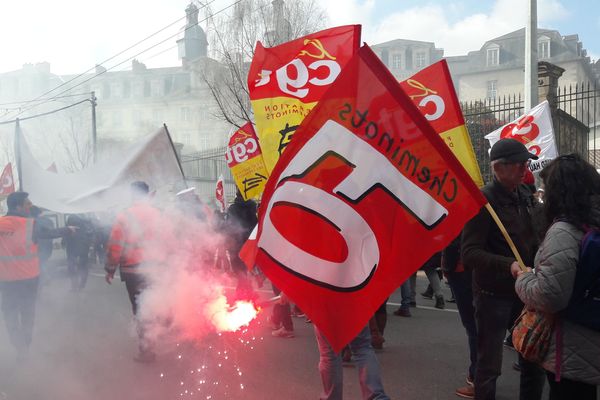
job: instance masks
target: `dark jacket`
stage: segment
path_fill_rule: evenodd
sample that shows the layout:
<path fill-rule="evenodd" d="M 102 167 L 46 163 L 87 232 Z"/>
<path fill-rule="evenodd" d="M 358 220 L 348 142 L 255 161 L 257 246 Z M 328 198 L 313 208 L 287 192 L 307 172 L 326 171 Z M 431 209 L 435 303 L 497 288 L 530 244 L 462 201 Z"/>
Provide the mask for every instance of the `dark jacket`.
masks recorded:
<path fill-rule="evenodd" d="M 257 209 L 256 203 L 251 200 L 244 201 L 241 197 L 236 197 L 235 202 L 227 209 L 227 233 L 229 237 L 229 243 L 228 250 L 232 253 L 237 255 L 241 248 L 248 238 L 258 221 L 256 213 Z"/>
<path fill-rule="evenodd" d="M 515 281 L 510 272 L 510 266 L 516 259 L 498 227 L 487 210 L 483 207 L 476 216 L 466 224 L 462 234 L 461 251 L 462 259 L 465 267 L 473 270 L 473 278 L 474 290 L 483 290 L 497 296 L 516 296 L 514 288 Z M 534 257 L 538 246 L 538 242 L 531 217 L 533 207 L 537 205 L 530 190 L 524 185 L 519 186 L 514 192 L 510 192 L 495 179 L 482 188 L 482 192 L 496 212 L 516 246 L 526 266 L 533 266 Z"/>
<path fill-rule="evenodd" d="M 460 260 L 460 240 L 461 236 L 459 235 L 442 251 L 441 262 L 441 267 L 444 272 L 449 273 L 454 272 L 457 268 L 458 264 Z"/>

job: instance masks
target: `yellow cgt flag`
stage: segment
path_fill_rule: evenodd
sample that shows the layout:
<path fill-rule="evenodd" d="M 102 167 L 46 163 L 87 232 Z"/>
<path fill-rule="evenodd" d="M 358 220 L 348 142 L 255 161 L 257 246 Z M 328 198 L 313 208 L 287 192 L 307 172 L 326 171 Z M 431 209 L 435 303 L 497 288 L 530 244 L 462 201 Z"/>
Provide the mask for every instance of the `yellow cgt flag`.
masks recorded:
<path fill-rule="evenodd" d="M 266 169 L 259 144 L 253 127 L 251 122 L 247 122 L 230 137 L 226 155 L 226 160 L 236 183 L 237 187 L 245 200 L 257 198 L 262 194 L 264 187 L 269 176 Z"/>
<path fill-rule="evenodd" d="M 248 76 L 248 86 L 256 123 L 257 131 L 267 170 L 271 172 L 283 151 L 304 119 L 330 85 L 335 80 L 346 63 L 358 50 L 360 38 L 360 25 L 348 25 L 325 30 L 267 49 L 258 41 Z"/>
<path fill-rule="evenodd" d="M 439 134 L 476 184 L 480 187 L 484 184 L 483 180 L 463 117 L 446 61 L 442 60 L 420 71 L 408 79 L 400 83 L 401 87 L 426 118 L 435 131 Z"/>

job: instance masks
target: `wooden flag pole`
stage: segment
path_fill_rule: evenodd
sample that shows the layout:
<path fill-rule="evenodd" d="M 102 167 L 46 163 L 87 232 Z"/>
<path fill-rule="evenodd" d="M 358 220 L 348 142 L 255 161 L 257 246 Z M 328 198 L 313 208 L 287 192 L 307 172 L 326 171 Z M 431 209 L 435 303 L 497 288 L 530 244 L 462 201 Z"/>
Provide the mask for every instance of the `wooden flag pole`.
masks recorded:
<path fill-rule="evenodd" d="M 526 267 L 514 243 L 505 228 L 502 222 L 499 218 L 495 211 L 492 207 L 488 201 L 485 206 L 488 211 L 496 223 L 510 247 L 522 271 L 526 272 Z"/>

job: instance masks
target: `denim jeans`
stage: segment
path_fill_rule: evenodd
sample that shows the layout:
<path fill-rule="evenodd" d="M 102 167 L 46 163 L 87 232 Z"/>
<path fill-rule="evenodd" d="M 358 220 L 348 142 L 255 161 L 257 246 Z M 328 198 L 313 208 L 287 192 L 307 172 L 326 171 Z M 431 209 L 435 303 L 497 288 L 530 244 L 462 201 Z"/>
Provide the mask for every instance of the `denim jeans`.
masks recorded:
<path fill-rule="evenodd" d="M 354 358 L 359 378 L 363 400 L 389 400 L 389 397 L 385 394 L 381 380 L 380 367 L 377 359 L 371 344 L 371 334 L 367 325 L 349 344 Z M 341 354 L 335 354 L 328 342 L 316 326 L 314 328 L 320 355 L 319 369 L 323 385 L 323 391 L 320 396 L 320 400 L 341 400 L 343 397 L 343 371 Z"/>
<path fill-rule="evenodd" d="M 412 301 L 411 296 L 411 285 L 410 278 L 409 278 L 402 284 L 400 288 L 401 290 L 401 304 L 400 308 L 407 309 L 409 309 L 411 301 Z"/>
<path fill-rule="evenodd" d="M 456 304 L 462 324 L 465 329 L 467 335 L 469 348 L 470 364 L 468 372 L 470 380 L 473 380 L 475 376 L 476 365 L 477 361 L 477 332 L 475 318 L 475 312 L 473 303 L 472 280 L 472 271 L 465 271 L 463 272 L 448 272 L 447 275 L 448 282 L 456 300 Z"/>
<path fill-rule="evenodd" d="M 477 331 L 477 362 L 475 378 L 475 400 L 494 400 L 496 391 L 496 380 L 501 374 L 503 351 L 503 341 L 506 334 L 523 308 L 523 304 L 515 297 L 503 297 L 484 293 L 474 288 L 473 292 L 475 309 L 475 316 Z M 521 369 L 520 386 L 520 400 L 536 400 L 541 399 L 545 376 L 543 370 L 538 366 L 519 357 Z"/>

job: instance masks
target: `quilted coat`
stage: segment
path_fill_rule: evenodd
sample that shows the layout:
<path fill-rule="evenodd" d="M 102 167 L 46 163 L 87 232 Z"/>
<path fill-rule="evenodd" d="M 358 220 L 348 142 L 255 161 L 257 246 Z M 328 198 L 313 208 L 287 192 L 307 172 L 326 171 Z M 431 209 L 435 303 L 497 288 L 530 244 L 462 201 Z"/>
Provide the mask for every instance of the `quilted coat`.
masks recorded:
<path fill-rule="evenodd" d="M 535 258 L 535 268 L 534 273 L 524 273 L 519 276 L 515 285 L 516 292 L 526 306 L 543 312 L 555 314 L 564 309 L 568 304 L 573 288 L 579 254 L 580 243 L 584 233 L 573 225 L 566 222 L 560 221 L 553 224 L 548 230 Z M 562 351 L 561 376 L 573 380 L 600 385 L 600 331 L 592 330 L 559 317 L 555 329 L 561 329 L 563 346 Z M 553 335 L 550 349 L 542 365 L 544 369 L 556 373 L 556 339 L 557 335 Z"/>

